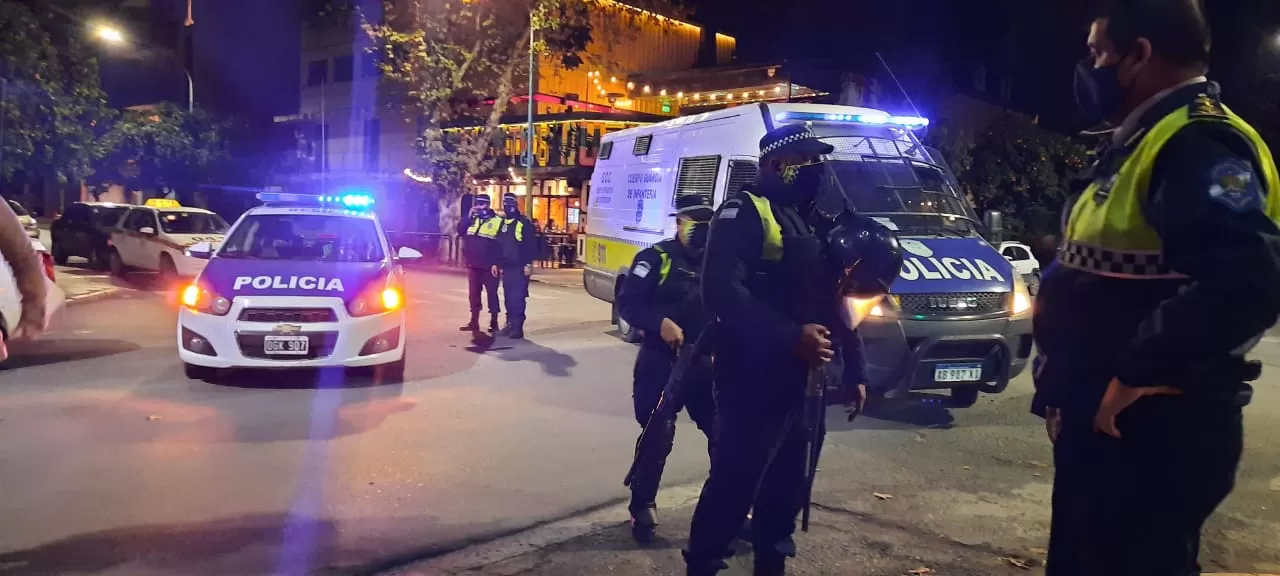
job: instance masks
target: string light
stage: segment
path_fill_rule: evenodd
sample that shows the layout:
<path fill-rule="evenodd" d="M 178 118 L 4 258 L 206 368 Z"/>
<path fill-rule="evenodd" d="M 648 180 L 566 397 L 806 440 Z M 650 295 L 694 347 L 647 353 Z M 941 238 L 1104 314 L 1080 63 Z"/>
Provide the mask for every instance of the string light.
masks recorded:
<path fill-rule="evenodd" d="M 616 76 L 611 76 L 610 81 L 610 83 L 616 83 L 617 81 L 617 80 Z"/>
<path fill-rule="evenodd" d="M 782 87 L 780 86 L 778 86 L 774 88 L 774 93 L 776 94 L 780 94 L 782 91 Z"/>
<path fill-rule="evenodd" d="M 677 98 L 683 99 L 684 95 L 685 94 L 681 91 L 677 93 Z"/>
<path fill-rule="evenodd" d="M 643 88 L 643 92 L 646 94 L 650 93 L 651 92 L 651 88 L 649 85 L 645 85 Z"/>
<path fill-rule="evenodd" d="M 693 96 L 694 100 L 701 100 L 701 94 L 699 93 L 695 93 Z"/>
<path fill-rule="evenodd" d="M 629 80 L 626 85 L 627 89 L 633 89 L 636 87 L 635 86 L 634 82 L 630 82 Z"/>
<path fill-rule="evenodd" d="M 659 95 L 662 96 L 666 96 L 667 94 L 667 93 L 666 89 L 661 89 Z"/>

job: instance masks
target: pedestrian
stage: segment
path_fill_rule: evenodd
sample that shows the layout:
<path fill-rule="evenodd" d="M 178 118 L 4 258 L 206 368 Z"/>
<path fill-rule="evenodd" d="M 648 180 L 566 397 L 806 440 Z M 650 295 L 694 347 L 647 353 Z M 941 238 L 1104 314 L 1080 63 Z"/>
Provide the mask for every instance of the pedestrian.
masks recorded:
<path fill-rule="evenodd" d="M 537 255 L 537 240 L 536 231 L 529 219 L 520 213 L 517 195 L 507 192 L 503 198 L 503 217 L 498 240 L 500 248 L 501 279 L 507 314 L 507 322 L 502 334 L 513 339 L 523 339 L 526 308 L 530 279 L 533 271 L 532 264 Z"/>
<path fill-rule="evenodd" d="M 860 359 L 861 341 L 844 326 L 836 313 L 835 299 L 843 270 L 827 263 L 822 239 L 814 233 L 811 222 L 825 169 L 819 159 L 833 150 L 805 125 L 789 125 L 768 132 L 761 141 L 760 173 L 756 182 L 722 204 L 713 219 L 703 265 L 702 291 L 704 303 L 719 321 L 714 376 L 716 407 L 715 446 L 710 474 L 694 514 L 688 547 L 684 553 L 689 575 L 711 575 L 726 567 L 724 561 L 750 510 L 755 573 L 761 576 L 783 574 L 786 559 L 796 553 L 791 537 L 807 493 L 805 465 L 808 439 L 802 415 L 810 369 L 840 360 L 839 349 L 849 346 Z M 847 385 L 844 404 L 851 418 L 860 411 L 866 396 L 865 379 Z M 889 272 L 890 281 L 900 271 L 900 260 Z M 883 261 L 877 254 L 868 259 Z"/>
<path fill-rule="evenodd" d="M 699 273 L 713 211 L 697 194 L 677 199 L 677 236 L 662 241 L 637 253 L 617 298 L 620 316 L 644 335 L 634 368 L 633 399 L 635 418 L 649 438 L 638 448 L 630 482 L 631 494 L 630 509 L 633 536 L 642 543 L 651 541 L 657 523 L 656 498 L 661 478 L 675 435 L 675 418 L 682 406 L 707 438 L 710 452 L 714 411 L 711 383 L 711 349 L 693 350 L 712 318 L 701 300 Z M 699 354 L 689 365 L 673 405 L 655 421 L 650 420 L 670 379 L 678 353 Z"/>
<path fill-rule="evenodd" d="M 6 340 L 18 340 L 35 338 L 45 329 L 47 320 L 46 311 L 46 279 L 40 259 L 17 216 L 7 202 L 0 198 L 0 254 L 11 269 L 17 289 L 21 297 L 21 312 L 14 332 L 0 340 L 0 362 L 8 358 Z"/>
<path fill-rule="evenodd" d="M 1065 217 L 1064 245 L 1055 270 L 1044 277 L 1035 318 L 1036 342 L 1042 354 L 1036 371 L 1036 406 L 1043 409 L 1056 467 L 1047 576 L 1186 576 L 1200 573 L 1197 560 L 1203 523 L 1232 489 L 1242 450 L 1242 412 L 1262 367 L 1244 356 L 1280 316 L 1280 181 L 1270 150 L 1252 127 L 1221 104 L 1218 86 L 1205 78 L 1210 51 L 1209 30 L 1201 3 L 1194 0 L 1117 0 L 1092 22 L 1088 42 L 1092 55 L 1076 68 L 1076 95 L 1082 111 L 1117 127 L 1110 146 L 1097 160 L 1093 180 Z"/>
<path fill-rule="evenodd" d="M 458 224 L 457 232 L 463 241 L 464 256 L 468 269 L 470 321 L 459 330 L 476 332 L 480 331 L 479 317 L 482 310 L 481 291 L 485 291 L 490 315 L 489 331 L 494 332 L 498 330 L 499 303 L 498 288 L 500 274 L 498 237 L 502 222 L 490 205 L 490 199 L 486 194 L 475 195 L 469 216 Z"/>

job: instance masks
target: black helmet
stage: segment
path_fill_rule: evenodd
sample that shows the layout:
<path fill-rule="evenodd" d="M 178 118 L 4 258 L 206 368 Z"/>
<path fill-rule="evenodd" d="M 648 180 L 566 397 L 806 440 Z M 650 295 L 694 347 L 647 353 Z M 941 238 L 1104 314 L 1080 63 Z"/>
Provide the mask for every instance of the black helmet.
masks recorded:
<path fill-rule="evenodd" d="M 896 235 L 885 226 L 871 218 L 849 211 L 845 211 L 835 218 L 834 225 L 826 235 L 826 249 L 828 259 L 843 272 L 841 283 L 841 294 L 859 298 L 870 298 L 886 294 L 901 270 L 903 263 L 902 251 Z"/>

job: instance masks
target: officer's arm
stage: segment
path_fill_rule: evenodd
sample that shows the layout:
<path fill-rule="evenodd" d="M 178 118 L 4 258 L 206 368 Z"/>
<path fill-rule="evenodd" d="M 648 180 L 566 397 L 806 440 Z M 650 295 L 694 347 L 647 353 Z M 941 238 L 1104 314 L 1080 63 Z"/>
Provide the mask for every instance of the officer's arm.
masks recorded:
<path fill-rule="evenodd" d="M 844 362 L 844 369 L 843 382 L 847 388 L 861 384 L 868 384 L 866 365 L 866 360 L 863 342 L 857 330 L 845 330 L 841 342 L 842 351 Z"/>
<path fill-rule="evenodd" d="M 1245 139 L 1225 124 L 1200 122 L 1184 128 L 1166 144 L 1155 165 L 1145 215 L 1161 237 L 1166 264 L 1191 278 L 1189 288 L 1161 304 L 1143 323 L 1123 358 L 1119 381 L 1132 386 L 1174 385 L 1172 376 L 1197 363 L 1235 351 L 1276 323 L 1280 308 L 1280 231 L 1266 213 L 1266 187 Z"/>
<path fill-rule="evenodd" d="M 519 243 L 518 251 L 523 265 L 531 265 L 536 258 L 537 254 L 537 243 L 536 234 L 532 223 L 527 217 L 521 216 L 519 218 L 523 224 L 522 237 Z"/>
<path fill-rule="evenodd" d="M 618 295 L 619 315 L 633 326 L 647 333 L 655 335 L 659 333 L 664 315 L 656 304 L 656 294 L 660 280 L 661 256 L 655 249 L 648 248 L 638 253 L 633 262 L 630 273 L 626 276 Z"/>
<path fill-rule="evenodd" d="M 456 232 L 458 236 L 465 236 L 468 228 L 471 222 L 472 218 L 466 215 L 464 215 L 459 221 L 456 228 Z"/>
<path fill-rule="evenodd" d="M 763 224 L 753 202 L 734 197 L 722 204 L 712 221 L 707 245 L 703 259 L 702 297 L 707 309 L 722 323 L 725 334 L 740 334 L 758 338 L 772 347 L 791 350 L 801 338 L 801 326 L 760 301 L 747 290 L 745 283 L 761 267 L 764 238 Z"/>

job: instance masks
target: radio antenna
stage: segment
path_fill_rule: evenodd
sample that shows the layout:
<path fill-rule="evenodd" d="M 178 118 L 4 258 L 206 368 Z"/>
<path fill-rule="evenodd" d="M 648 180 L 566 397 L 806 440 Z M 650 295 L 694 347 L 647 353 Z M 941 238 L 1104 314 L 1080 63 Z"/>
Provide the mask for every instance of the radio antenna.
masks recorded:
<path fill-rule="evenodd" d="M 903 95 L 909 105 L 912 109 L 914 114 L 919 117 L 921 115 L 918 109 L 914 104 L 908 93 L 904 88 L 887 62 L 878 50 L 875 54 Z"/>

